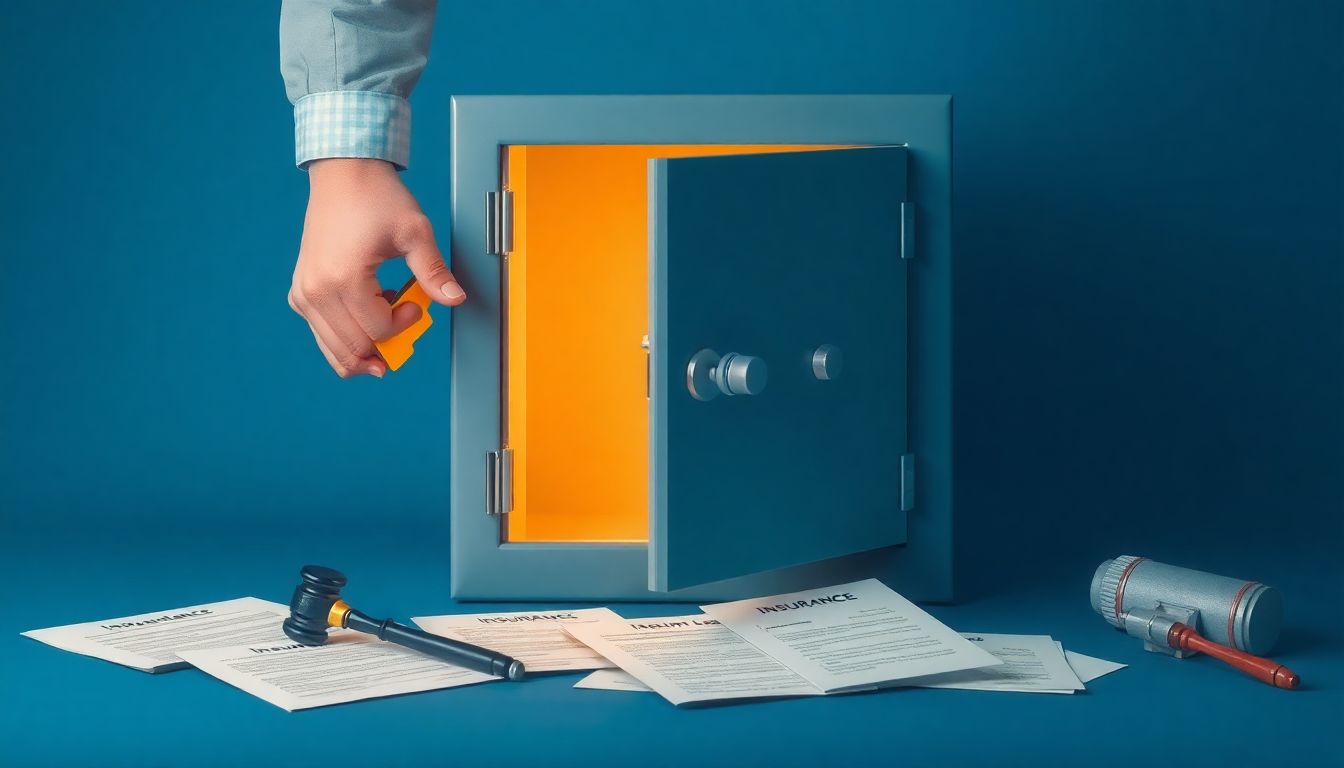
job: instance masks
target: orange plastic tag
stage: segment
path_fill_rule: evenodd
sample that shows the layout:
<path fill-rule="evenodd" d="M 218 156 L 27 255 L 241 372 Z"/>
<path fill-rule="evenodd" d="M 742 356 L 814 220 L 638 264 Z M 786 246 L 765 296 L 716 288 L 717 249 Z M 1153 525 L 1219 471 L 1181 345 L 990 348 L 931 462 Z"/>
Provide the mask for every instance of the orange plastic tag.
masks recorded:
<path fill-rule="evenodd" d="M 414 353 L 414 342 L 433 324 L 429 311 L 431 301 L 422 287 L 412 278 L 398 293 L 393 303 L 394 308 L 404 303 L 414 303 L 420 307 L 421 313 L 419 320 L 405 330 L 390 339 L 375 342 L 375 348 L 390 370 L 397 371 Z"/>

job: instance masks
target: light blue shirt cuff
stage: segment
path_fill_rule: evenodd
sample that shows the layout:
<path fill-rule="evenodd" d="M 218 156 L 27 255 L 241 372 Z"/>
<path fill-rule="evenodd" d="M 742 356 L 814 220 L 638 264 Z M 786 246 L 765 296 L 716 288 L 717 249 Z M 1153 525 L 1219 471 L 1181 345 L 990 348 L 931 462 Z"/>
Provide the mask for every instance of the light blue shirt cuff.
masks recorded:
<path fill-rule="evenodd" d="M 409 164 L 410 107 L 406 99 L 393 94 L 370 91 L 330 91 L 310 94 L 299 99 L 294 106 L 295 122 L 296 162 L 301 169 L 313 160 L 336 157 L 383 159 L 404 170 Z"/>

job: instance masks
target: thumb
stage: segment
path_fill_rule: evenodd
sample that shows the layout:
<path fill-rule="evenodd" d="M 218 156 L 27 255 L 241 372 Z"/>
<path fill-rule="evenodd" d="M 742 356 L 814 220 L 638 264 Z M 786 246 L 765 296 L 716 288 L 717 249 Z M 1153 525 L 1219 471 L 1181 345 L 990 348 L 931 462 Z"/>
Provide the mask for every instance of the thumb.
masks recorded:
<path fill-rule="evenodd" d="M 427 219 L 422 226 L 416 227 L 401 245 L 404 251 L 406 263 L 428 295 L 435 301 L 446 306 L 456 306 L 466 300 L 466 294 L 444 262 Z"/>

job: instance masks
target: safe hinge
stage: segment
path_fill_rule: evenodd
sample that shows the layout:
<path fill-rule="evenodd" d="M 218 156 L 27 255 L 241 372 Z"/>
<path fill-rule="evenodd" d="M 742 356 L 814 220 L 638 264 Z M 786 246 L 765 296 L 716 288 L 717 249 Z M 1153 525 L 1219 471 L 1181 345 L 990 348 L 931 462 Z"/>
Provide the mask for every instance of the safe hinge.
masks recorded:
<path fill-rule="evenodd" d="M 512 511 L 512 449 L 504 448 L 488 452 L 486 458 L 486 485 L 485 489 L 487 514 L 491 516 L 501 515 Z"/>
<path fill-rule="evenodd" d="M 906 201 L 901 203 L 900 210 L 901 217 L 900 230 L 900 254 L 902 259 L 910 259 L 914 257 L 915 250 L 915 206 L 913 202 Z"/>
<path fill-rule="evenodd" d="M 914 470 L 915 462 L 914 454 L 908 453 L 901 456 L 900 463 L 900 510 L 907 512 L 913 510 L 914 506 L 915 474 Z"/>
<path fill-rule="evenodd" d="M 504 190 L 487 192 L 486 197 L 486 248 L 488 254 L 504 256 L 511 252 L 513 244 L 513 198 L 511 190 Z"/>

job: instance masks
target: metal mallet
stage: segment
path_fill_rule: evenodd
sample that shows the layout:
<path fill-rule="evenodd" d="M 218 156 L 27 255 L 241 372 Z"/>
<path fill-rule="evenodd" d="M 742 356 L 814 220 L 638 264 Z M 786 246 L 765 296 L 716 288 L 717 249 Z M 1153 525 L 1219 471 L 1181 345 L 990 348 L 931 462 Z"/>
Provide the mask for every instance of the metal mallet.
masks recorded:
<path fill-rule="evenodd" d="M 1300 677 L 1281 664 L 1258 656 L 1271 650 L 1278 637 L 1282 618 L 1282 602 L 1278 591 L 1258 582 L 1234 579 L 1152 561 L 1146 557 L 1123 556 L 1102 562 L 1093 576 L 1090 593 L 1092 607 L 1109 623 L 1132 636 L 1142 639 L 1147 650 L 1184 658 L 1197 651 L 1219 659 L 1261 681 L 1279 688 L 1296 688 Z"/>

